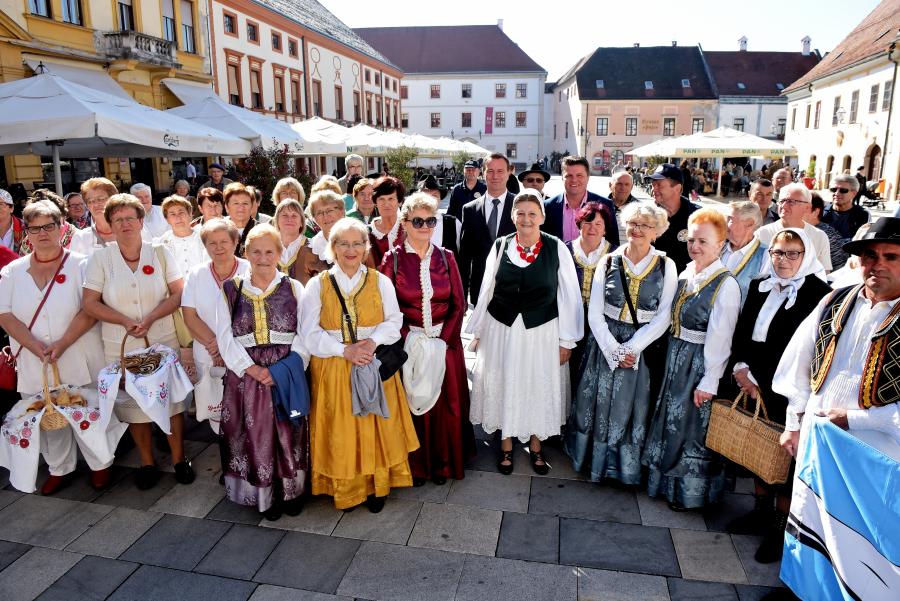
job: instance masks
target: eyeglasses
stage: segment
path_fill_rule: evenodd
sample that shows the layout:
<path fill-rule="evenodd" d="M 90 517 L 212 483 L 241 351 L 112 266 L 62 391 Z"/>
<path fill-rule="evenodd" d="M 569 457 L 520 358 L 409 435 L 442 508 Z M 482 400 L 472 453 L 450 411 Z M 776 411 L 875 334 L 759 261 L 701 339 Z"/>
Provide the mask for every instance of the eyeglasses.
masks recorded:
<path fill-rule="evenodd" d="M 804 204 L 810 204 L 809 202 L 805 201 L 789 199 L 779 199 L 778 203 L 783 205 L 790 206 Z"/>
<path fill-rule="evenodd" d="M 314 213 L 315 219 L 320 219 L 324 217 L 329 217 L 339 212 L 339 209 L 333 208 L 325 209 Z"/>
<path fill-rule="evenodd" d="M 829 190 L 833 193 L 847 194 L 851 191 L 849 188 L 837 187 L 833 187 Z"/>
<path fill-rule="evenodd" d="M 773 259 L 781 260 L 786 259 L 793 261 L 799 259 L 803 255 L 805 251 L 789 251 L 773 250 L 769 250 L 769 253 Z"/>
<path fill-rule="evenodd" d="M 366 246 L 366 242 L 355 242 L 351 243 L 349 242 L 341 241 L 335 243 L 335 247 L 341 250 L 345 251 L 350 249 L 357 250 L 363 250 Z"/>
<path fill-rule="evenodd" d="M 431 229 L 435 228 L 437 223 L 437 218 L 433 216 L 428 218 L 414 217 L 408 220 L 411 224 L 413 228 L 417 229 L 421 229 L 424 227 Z"/>
<path fill-rule="evenodd" d="M 50 233 L 58 227 L 57 223 L 52 222 L 41 226 L 27 226 L 24 228 L 27 233 L 33 235 L 38 235 L 41 231 Z"/>
<path fill-rule="evenodd" d="M 131 216 L 133 217 L 125 217 L 114 219 L 111 222 L 112 225 L 120 226 L 124 224 L 132 224 L 136 222 L 140 221 L 140 218 Z"/>
<path fill-rule="evenodd" d="M 647 231 L 655 227 L 649 224 L 648 224 L 629 221 L 625 223 L 628 228 L 634 229 L 638 231 Z"/>

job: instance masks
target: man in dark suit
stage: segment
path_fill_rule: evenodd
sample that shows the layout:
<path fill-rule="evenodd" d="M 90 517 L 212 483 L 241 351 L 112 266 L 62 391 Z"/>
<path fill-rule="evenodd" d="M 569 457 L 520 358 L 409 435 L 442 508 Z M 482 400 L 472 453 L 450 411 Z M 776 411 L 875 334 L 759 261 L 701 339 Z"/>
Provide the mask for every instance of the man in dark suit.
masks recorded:
<path fill-rule="evenodd" d="M 465 204 L 462 210 L 462 225 L 459 258 L 459 266 L 465 292 L 473 304 L 477 304 L 486 261 L 494 241 L 498 238 L 515 232 L 515 227 L 512 221 L 511 214 L 514 195 L 507 190 L 507 182 L 510 172 L 509 161 L 503 154 L 493 153 L 484 162 L 485 193 L 474 200 Z"/>
<path fill-rule="evenodd" d="M 546 219 L 541 229 L 566 243 L 578 237 L 579 232 L 575 222 L 575 215 L 579 209 L 589 202 L 595 202 L 604 206 L 607 210 L 604 215 L 605 229 L 605 238 L 614 250 L 620 244 L 618 228 L 615 221 L 615 206 L 608 198 L 589 192 L 587 188 L 589 177 L 589 162 L 583 157 L 568 156 L 562 159 L 562 172 L 565 192 L 544 201 Z"/>

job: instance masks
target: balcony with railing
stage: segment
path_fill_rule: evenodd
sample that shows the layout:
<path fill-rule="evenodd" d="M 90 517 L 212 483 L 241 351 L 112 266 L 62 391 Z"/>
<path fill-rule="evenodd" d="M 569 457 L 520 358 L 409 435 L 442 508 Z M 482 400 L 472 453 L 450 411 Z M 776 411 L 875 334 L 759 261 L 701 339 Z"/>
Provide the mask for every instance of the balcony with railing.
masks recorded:
<path fill-rule="evenodd" d="M 104 32 L 99 35 L 97 41 L 98 51 L 111 60 L 125 59 L 132 60 L 137 60 L 143 63 L 168 67 L 180 68 L 181 66 L 177 61 L 177 43 L 134 31 L 117 31 L 115 32 Z"/>

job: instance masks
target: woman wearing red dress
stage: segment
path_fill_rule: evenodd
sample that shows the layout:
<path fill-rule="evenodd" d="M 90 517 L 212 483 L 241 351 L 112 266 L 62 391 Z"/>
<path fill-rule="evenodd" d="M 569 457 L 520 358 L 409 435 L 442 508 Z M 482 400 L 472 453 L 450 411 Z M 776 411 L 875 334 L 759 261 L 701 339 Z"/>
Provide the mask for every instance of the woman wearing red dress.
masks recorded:
<path fill-rule="evenodd" d="M 371 251 L 370 255 L 376 267 L 380 265 L 385 254 L 396 246 L 403 244 L 405 237 L 405 231 L 401 226 L 398 216 L 398 208 L 404 203 L 405 191 L 403 183 L 397 178 L 390 176 L 384 176 L 375 181 L 373 188 L 373 199 L 379 215 L 369 222 Z"/>

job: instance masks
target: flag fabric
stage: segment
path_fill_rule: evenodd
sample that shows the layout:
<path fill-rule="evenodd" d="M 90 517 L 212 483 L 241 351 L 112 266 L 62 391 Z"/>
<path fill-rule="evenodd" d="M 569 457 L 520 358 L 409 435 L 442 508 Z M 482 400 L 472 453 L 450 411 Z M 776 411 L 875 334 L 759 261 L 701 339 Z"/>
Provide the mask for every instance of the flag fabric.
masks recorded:
<path fill-rule="evenodd" d="M 900 597 L 900 464 L 894 459 L 822 418 L 813 418 L 798 457 L 780 577 L 801 599 L 832 600 L 897 601 Z"/>

